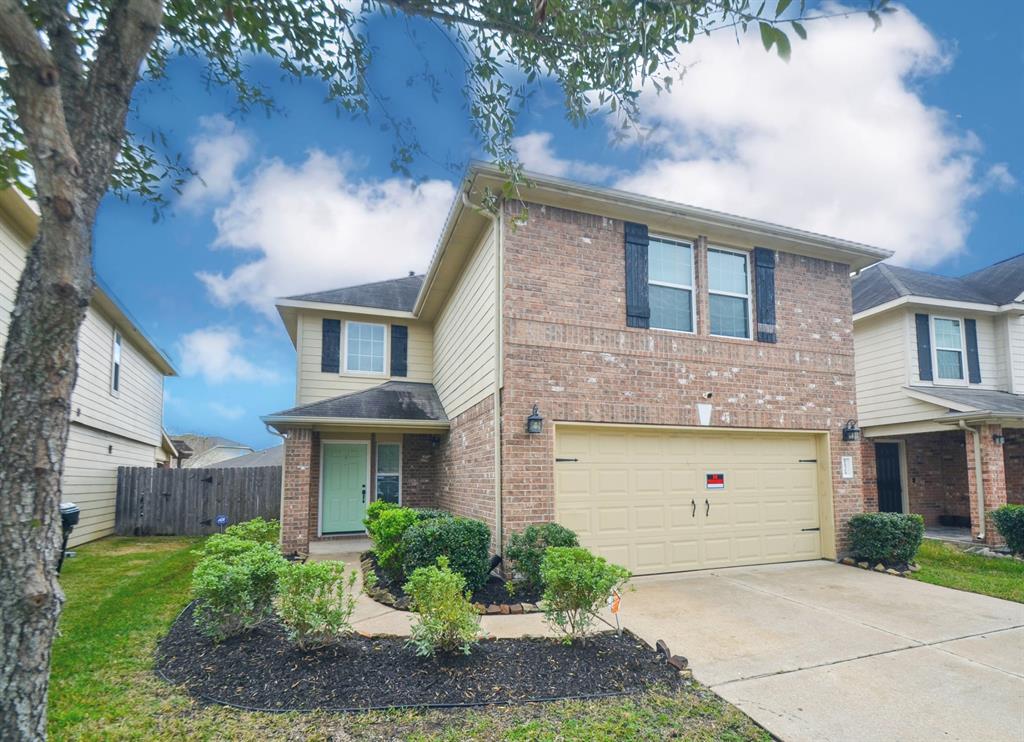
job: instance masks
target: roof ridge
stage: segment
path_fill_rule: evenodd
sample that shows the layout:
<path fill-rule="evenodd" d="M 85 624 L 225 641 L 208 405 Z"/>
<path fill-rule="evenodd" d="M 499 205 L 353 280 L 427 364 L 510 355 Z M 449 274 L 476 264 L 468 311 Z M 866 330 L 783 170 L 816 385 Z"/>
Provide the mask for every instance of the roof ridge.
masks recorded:
<path fill-rule="evenodd" d="M 1004 263 L 1024 257 L 1024 251 L 1015 255 L 1007 257 L 989 265 L 977 269 L 969 273 L 959 276 L 960 279 L 968 280 L 980 273 L 991 269 Z"/>
<path fill-rule="evenodd" d="M 340 291 L 375 286 L 382 284 L 415 278 L 425 278 L 425 274 L 417 273 L 412 274 L 389 279 L 384 279 L 361 284 L 350 285 L 325 289 L 319 291 L 305 292 L 301 294 L 286 297 L 291 299 L 299 297 Z"/>
<path fill-rule="evenodd" d="M 894 289 L 902 296 L 908 296 L 912 293 L 906 286 L 893 272 L 891 267 L 883 263 L 878 263 L 877 266 L 882 274 Z"/>

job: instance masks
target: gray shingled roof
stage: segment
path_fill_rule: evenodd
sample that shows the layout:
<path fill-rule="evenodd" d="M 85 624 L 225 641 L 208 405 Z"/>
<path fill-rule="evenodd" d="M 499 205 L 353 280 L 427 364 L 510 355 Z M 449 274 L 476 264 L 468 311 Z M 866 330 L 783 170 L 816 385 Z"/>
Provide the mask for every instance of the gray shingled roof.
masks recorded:
<path fill-rule="evenodd" d="M 282 444 L 273 447 L 208 465 L 203 468 L 227 468 L 273 466 L 281 466 L 283 462 L 283 456 L 284 448 Z"/>
<path fill-rule="evenodd" d="M 407 277 L 342 288 L 287 297 L 292 300 L 336 304 L 343 304 L 401 311 L 411 311 L 424 281 L 425 275 L 411 275 Z"/>
<path fill-rule="evenodd" d="M 1024 291 L 1024 253 L 962 277 L 949 277 L 893 265 L 880 264 L 865 270 L 853 280 L 853 310 L 855 314 L 904 296 L 912 296 L 995 305 L 1001 305 L 1012 301 Z"/>
<path fill-rule="evenodd" d="M 267 416 L 267 420 L 284 417 L 386 419 L 400 420 L 448 422 L 448 418 L 433 385 L 428 383 L 390 381 L 372 388 L 296 407 Z"/>
<path fill-rule="evenodd" d="M 959 405 L 968 406 L 978 411 L 1019 415 L 1024 414 L 1024 395 L 1020 395 L 1002 391 L 974 389 L 963 387 L 937 387 L 909 386 L 910 390 L 946 400 Z"/>

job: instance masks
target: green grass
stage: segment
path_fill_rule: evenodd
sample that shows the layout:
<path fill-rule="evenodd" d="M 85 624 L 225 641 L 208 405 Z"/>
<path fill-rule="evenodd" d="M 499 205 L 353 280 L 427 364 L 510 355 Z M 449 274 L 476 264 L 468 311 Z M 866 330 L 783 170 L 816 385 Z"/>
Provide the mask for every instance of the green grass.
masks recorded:
<path fill-rule="evenodd" d="M 155 645 L 187 601 L 195 540 L 179 538 L 109 538 L 78 548 L 78 557 L 66 562 L 61 580 L 67 599 L 54 648 L 50 690 L 49 731 L 53 740 L 292 740 L 467 740 L 550 741 L 591 740 L 771 740 L 770 736 L 724 700 L 696 682 L 677 692 L 650 691 L 634 697 L 450 711 L 400 711 L 347 715 L 323 713 L 262 714 L 198 704 L 175 687 L 163 683 L 152 674 Z"/>
<path fill-rule="evenodd" d="M 996 558 L 967 553 L 949 544 L 939 541 L 926 539 L 918 551 L 915 562 L 920 566 L 920 571 L 911 574 L 913 579 L 942 586 L 1024 603 L 1024 562 L 1013 559 Z"/>

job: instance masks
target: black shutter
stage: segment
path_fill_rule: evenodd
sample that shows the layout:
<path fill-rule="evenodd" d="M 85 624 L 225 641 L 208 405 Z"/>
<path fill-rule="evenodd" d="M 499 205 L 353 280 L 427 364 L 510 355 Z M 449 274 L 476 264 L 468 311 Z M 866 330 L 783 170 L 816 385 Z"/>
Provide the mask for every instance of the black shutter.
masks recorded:
<path fill-rule="evenodd" d="M 930 334 L 930 323 L 928 314 L 915 314 L 917 348 L 919 372 L 919 377 L 921 381 L 929 381 L 933 380 L 931 347 Z"/>
<path fill-rule="evenodd" d="M 625 275 L 627 314 L 627 327 L 648 328 L 650 320 L 648 276 L 648 255 L 649 237 L 647 225 L 625 222 Z"/>
<path fill-rule="evenodd" d="M 757 322 L 757 341 L 773 343 L 777 342 L 775 319 L 775 252 L 765 248 L 756 247 L 754 251 L 756 312 Z"/>
<path fill-rule="evenodd" d="M 321 372 L 339 373 L 340 368 L 340 355 L 341 325 L 340 320 L 324 318 L 322 322 L 322 341 Z"/>
<path fill-rule="evenodd" d="M 972 319 L 965 319 L 965 330 L 967 349 L 966 349 L 969 383 L 981 383 L 980 363 L 978 347 L 976 320 Z"/>
<path fill-rule="evenodd" d="M 407 359 L 408 337 L 408 327 L 403 325 L 391 324 L 391 376 L 398 376 L 403 377 L 407 376 Z"/>

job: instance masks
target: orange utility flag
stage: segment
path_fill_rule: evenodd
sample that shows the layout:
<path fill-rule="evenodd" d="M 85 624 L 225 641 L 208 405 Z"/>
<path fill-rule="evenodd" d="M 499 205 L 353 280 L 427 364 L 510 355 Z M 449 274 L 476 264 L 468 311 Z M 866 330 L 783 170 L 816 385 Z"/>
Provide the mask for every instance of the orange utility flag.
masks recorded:
<path fill-rule="evenodd" d="M 618 613 L 620 605 L 621 598 L 620 594 L 616 591 L 614 591 L 611 606 L 611 612 L 613 615 Z"/>

